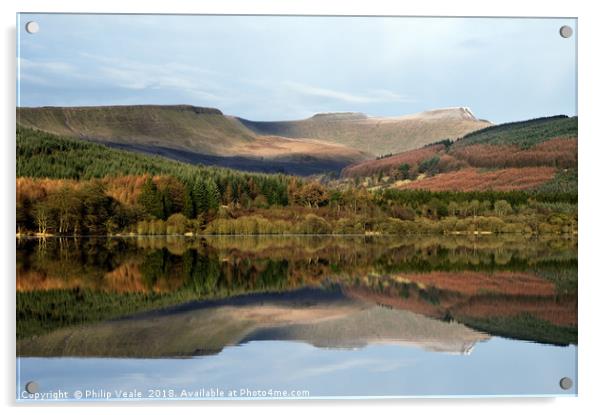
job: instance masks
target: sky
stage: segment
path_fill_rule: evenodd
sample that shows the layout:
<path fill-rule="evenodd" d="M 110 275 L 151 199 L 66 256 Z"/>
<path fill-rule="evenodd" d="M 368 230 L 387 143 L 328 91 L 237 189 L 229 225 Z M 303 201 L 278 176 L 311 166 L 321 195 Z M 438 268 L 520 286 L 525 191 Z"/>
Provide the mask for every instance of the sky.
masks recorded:
<path fill-rule="evenodd" d="M 477 117 L 499 123 L 559 114 L 576 115 L 576 34 L 566 40 L 559 35 L 561 25 L 577 26 L 575 19 L 527 19 L 481 18 L 239 16 L 110 15 L 20 14 L 18 18 L 18 106 L 68 106 L 154 104 L 186 104 L 218 108 L 227 114 L 254 120 L 284 120 L 305 118 L 320 112 L 356 111 L 375 116 L 397 116 L 431 109 L 462 106 L 469 107 Z M 28 34 L 24 29 L 27 21 L 35 21 L 40 25 L 38 33 Z"/>

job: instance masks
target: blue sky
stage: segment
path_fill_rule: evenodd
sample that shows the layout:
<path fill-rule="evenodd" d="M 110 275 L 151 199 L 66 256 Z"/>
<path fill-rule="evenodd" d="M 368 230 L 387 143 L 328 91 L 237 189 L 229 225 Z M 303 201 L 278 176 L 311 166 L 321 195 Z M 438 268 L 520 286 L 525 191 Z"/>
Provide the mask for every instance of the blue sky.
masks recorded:
<path fill-rule="evenodd" d="M 371 115 L 392 116 L 451 106 L 468 106 L 479 117 L 498 123 L 556 114 L 576 115 L 576 36 L 566 40 L 558 35 L 560 25 L 577 26 L 573 19 L 358 18 L 324 17 L 105 15 L 23 14 L 18 19 L 19 106 L 58 106 L 148 104 L 187 104 L 216 107 L 229 114 L 255 120 L 277 120 L 305 118 L 318 112 L 357 111 Z M 38 21 L 41 30 L 33 36 L 25 32 L 24 25 L 30 20 Z"/>

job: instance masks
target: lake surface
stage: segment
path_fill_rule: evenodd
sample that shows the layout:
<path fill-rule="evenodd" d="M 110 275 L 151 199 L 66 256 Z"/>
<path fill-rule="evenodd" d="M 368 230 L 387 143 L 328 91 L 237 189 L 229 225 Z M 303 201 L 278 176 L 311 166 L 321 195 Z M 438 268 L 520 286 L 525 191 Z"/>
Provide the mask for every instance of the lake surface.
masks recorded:
<path fill-rule="evenodd" d="M 284 398 L 499 395 L 540 396 L 577 394 L 577 244 L 575 239 L 527 239 L 515 237 L 385 237 L 299 236 L 277 237 L 248 237 L 51 238 L 17 240 L 17 399 L 28 402 L 33 398 L 62 400 Z M 39 395 L 30 395 L 24 388 L 29 381 L 36 381 Z M 562 377 L 572 378 L 573 386 L 564 391 L 558 384 Z"/>

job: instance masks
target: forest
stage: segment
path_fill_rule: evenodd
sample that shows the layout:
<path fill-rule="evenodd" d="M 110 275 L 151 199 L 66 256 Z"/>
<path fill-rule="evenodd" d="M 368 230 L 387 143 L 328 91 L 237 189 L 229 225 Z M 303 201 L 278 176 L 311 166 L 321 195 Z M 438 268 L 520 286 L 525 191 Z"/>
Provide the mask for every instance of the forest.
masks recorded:
<path fill-rule="evenodd" d="M 577 192 L 558 192 L 554 189 L 462 192 L 384 189 L 372 190 L 344 181 L 321 178 L 301 178 L 279 174 L 260 174 L 193 165 L 109 148 L 97 144 L 65 138 L 17 126 L 17 207 L 16 230 L 18 235 L 129 235 L 270 234 L 376 234 L 473 233 L 575 234 L 577 230 Z"/>

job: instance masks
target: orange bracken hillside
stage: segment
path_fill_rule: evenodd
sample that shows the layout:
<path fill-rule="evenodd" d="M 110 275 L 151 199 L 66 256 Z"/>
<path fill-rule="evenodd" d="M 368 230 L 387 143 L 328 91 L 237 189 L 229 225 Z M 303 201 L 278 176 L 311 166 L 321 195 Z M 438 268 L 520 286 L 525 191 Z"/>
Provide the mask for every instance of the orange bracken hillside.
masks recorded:
<path fill-rule="evenodd" d="M 556 173 L 556 169 L 552 167 L 529 167 L 527 168 L 508 168 L 482 172 L 475 168 L 464 169 L 454 172 L 444 173 L 423 179 L 397 185 L 396 187 L 403 189 L 423 189 L 437 191 L 445 191 L 449 190 L 464 191 L 495 190 L 503 191 L 516 190 L 523 190 L 536 187 L 552 179 Z"/>
<path fill-rule="evenodd" d="M 416 165 L 424 160 L 432 157 L 445 147 L 442 145 L 431 145 L 421 148 L 405 152 L 388 157 L 375 160 L 371 160 L 350 166 L 344 169 L 343 173 L 345 177 L 357 177 L 374 175 L 380 172 L 398 168 L 401 164 Z"/>
<path fill-rule="evenodd" d="M 447 190 L 464 191 L 495 190 L 501 191 L 534 189 L 552 181 L 552 187 L 576 188 L 578 156 L 577 117 L 556 116 L 489 127 L 469 134 L 456 141 L 446 140 L 414 150 L 374 160 L 365 161 L 346 167 L 342 173 L 343 179 L 368 177 L 367 184 L 373 186 L 441 191 Z"/>
<path fill-rule="evenodd" d="M 524 149 L 514 145 L 502 145 L 478 144 L 456 148 L 450 151 L 450 155 L 456 158 L 467 162 L 470 166 L 491 168 L 496 167 L 554 166 L 562 168 L 572 168 L 577 166 L 577 140 L 568 138 L 557 138 L 539 143 L 530 148 Z"/>

